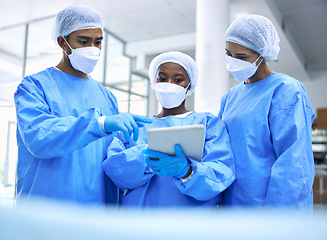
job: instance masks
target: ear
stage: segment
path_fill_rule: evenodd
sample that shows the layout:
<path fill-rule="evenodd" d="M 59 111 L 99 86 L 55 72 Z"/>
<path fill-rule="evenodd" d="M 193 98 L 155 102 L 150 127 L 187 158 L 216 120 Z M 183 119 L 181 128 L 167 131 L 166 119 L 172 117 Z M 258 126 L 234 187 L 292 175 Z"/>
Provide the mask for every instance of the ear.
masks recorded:
<path fill-rule="evenodd" d="M 264 57 L 260 56 L 260 58 L 259 58 L 257 63 L 258 65 L 259 63 L 261 64 L 256 66 L 261 66 L 266 64 L 266 59 Z"/>
<path fill-rule="evenodd" d="M 67 45 L 67 44 L 63 36 L 58 36 L 57 38 L 57 42 L 60 47 L 65 51 L 67 52 L 67 48 L 69 48 Z"/>
<path fill-rule="evenodd" d="M 191 88 L 191 82 L 189 82 L 189 85 L 186 92 L 187 94 Z"/>

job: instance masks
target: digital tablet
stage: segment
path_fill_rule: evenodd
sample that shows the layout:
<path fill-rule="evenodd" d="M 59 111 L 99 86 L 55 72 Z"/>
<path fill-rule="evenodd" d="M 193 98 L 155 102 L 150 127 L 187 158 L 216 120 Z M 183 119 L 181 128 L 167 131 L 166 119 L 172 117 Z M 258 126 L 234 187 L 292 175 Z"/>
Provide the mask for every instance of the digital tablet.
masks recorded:
<path fill-rule="evenodd" d="M 203 160 L 202 159 L 205 137 L 204 125 L 189 125 L 185 126 L 180 126 L 159 128 L 147 129 L 148 145 L 149 149 L 165 153 L 169 155 L 175 155 L 174 145 L 178 144 L 180 145 L 186 157 L 199 161 Z"/>

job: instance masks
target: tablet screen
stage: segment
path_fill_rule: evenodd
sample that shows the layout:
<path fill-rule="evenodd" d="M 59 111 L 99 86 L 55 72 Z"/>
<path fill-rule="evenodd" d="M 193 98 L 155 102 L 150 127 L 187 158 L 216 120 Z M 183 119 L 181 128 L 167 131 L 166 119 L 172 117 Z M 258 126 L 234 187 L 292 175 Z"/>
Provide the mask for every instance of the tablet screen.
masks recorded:
<path fill-rule="evenodd" d="M 202 159 L 205 137 L 204 125 L 198 125 L 177 126 L 171 127 L 157 128 L 149 129 L 147 130 L 148 144 L 149 149 L 165 153 L 169 155 L 175 155 L 174 145 L 178 144 L 180 145 L 186 157 L 199 161 L 203 160 Z"/>

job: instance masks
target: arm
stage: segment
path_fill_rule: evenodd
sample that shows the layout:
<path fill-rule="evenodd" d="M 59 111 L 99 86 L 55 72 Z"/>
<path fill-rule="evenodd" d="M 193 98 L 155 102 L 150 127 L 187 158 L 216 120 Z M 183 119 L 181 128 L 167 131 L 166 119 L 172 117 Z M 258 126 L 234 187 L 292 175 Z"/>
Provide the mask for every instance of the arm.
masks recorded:
<path fill-rule="evenodd" d="M 18 129 L 26 147 L 33 155 L 39 158 L 47 158 L 58 157 L 69 154 L 75 150 L 83 147 L 91 142 L 108 135 L 104 132 L 103 132 L 99 126 L 98 119 L 101 114 L 100 110 L 93 108 L 89 109 L 78 117 L 69 116 L 67 117 L 58 117 L 51 112 L 42 91 L 40 91 L 33 81 L 25 78 L 24 84 L 20 84 L 15 94 L 15 100 L 17 116 Z"/>
<path fill-rule="evenodd" d="M 220 105 L 220 109 L 218 115 L 219 118 L 222 119 L 223 119 L 223 115 L 222 117 L 225 108 L 227 97 L 229 92 L 227 93 L 222 97 Z"/>
<path fill-rule="evenodd" d="M 306 106 L 305 101 L 301 98 L 288 106 L 272 114 L 269 118 L 269 122 L 274 150 L 277 158 L 271 169 L 271 175 L 268 187 L 267 195 L 265 205 L 277 205 L 292 206 L 300 208 L 304 208 L 312 203 L 312 186 L 315 174 L 314 171 L 314 164 L 311 140 L 311 132 L 312 118 L 314 114 L 310 106 Z"/>
<path fill-rule="evenodd" d="M 108 149 L 108 156 L 103 165 L 105 172 L 119 188 L 124 189 L 133 189 L 139 187 L 143 185 L 151 179 L 154 174 L 150 170 L 146 164 L 142 150 L 146 149 L 148 145 L 146 144 L 138 144 L 129 148 L 128 144 L 122 140 L 124 138 L 120 137 L 115 137 L 113 141 L 110 145 Z"/>

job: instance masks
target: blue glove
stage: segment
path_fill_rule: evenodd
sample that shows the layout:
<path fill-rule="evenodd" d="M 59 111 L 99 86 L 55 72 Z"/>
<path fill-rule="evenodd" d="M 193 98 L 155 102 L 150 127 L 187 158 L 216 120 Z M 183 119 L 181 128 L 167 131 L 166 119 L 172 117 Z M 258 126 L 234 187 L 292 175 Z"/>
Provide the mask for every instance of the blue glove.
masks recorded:
<path fill-rule="evenodd" d="M 183 152 L 181 147 L 177 144 L 176 146 L 175 144 L 175 156 L 170 156 L 164 153 L 152 150 L 146 149 L 142 151 L 145 156 L 146 162 L 148 166 L 152 169 L 155 174 L 160 175 L 169 176 L 173 176 L 177 178 L 181 178 L 185 176 L 188 172 L 190 168 L 190 163 L 185 156 Z"/>
<path fill-rule="evenodd" d="M 141 116 L 128 113 L 127 113 L 122 114 L 109 116 L 106 117 L 104 123 L 104 130 L 109 133 L 111 132 L 118 131 L 122 131 L 126 140 L 129 141 L 130 138 L 133 133 L 133 141 L 137 141 L 139 134 L 139 127 L 143 127 L 145 125 L 142 123 L 151 123 L 152 121 L 151 119 Z"/>

